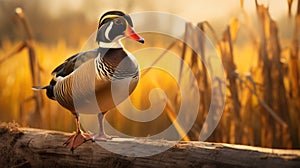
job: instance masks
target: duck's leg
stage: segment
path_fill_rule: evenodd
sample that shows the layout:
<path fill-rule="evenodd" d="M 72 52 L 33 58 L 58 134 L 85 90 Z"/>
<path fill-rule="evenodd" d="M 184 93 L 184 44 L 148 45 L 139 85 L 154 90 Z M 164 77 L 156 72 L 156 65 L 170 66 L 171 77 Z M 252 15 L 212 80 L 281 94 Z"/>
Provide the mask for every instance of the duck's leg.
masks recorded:
<path fill-rule="evenodd" d="M 76 131 L 77 132 L 70 137 L 69 138 L 64 144 L 64 145 L 68 146 L 71 150 L 72 151 L 85 142 L 89 140 L 91 140 L 91 138 L 89 134 L 88 133 L 84 133 L 80 128 L 79 119 L 77 115 L 75 115 Z"/>
<path fill-rule="evenodd" d="M 99 113 L 98 116 L 99 129 L 99 133 L 93 136 L 92 139 L 95 141 L 104 141 L 114 138 L 119 137 L 117 136 L 112 136 L 108 135 L 105 133 L 103 124 L 104 120 L 104 115 L 106 112 L 102 113 Z"/>

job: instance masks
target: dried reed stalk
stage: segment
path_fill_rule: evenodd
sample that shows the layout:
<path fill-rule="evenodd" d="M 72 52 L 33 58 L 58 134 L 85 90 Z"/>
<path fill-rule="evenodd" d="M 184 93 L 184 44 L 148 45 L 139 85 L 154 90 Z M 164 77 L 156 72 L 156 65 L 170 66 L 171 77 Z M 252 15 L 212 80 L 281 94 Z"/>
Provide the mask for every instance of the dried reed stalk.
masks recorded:
<path fill-rule="evenodd" d="M 191 25 L 192 24 L 187 22 L 185 26 L 185 30 L 184 39 L 182 51 L 181 57 L 182 61 L 180 62 L 179 75 L 178 83 L 180 86 L 182 76 L 183 66 L 183 62 L 184 61 L 185 61 L 187 46 L 186 42 L 188 39 L 189 32 Z"/>
<path fill-rule="evenodd" d="M 21 8 L 16 8 L 15 12 L 17 16 L 20 20 L 23 27 L 27 36 L 27 38 L 24 43 L 25 43 L 27 48 L 28 48 L 28 52 L 30 64 L 30 70 L 32 78 L 32 83 L 34 86 L 38 86 L 41 84 L 40 73 L 39 65 L 37 56 L 36 55 L 34 47 L 34 42 L 33 37 L 26 19 L 24 14 Z M 40 92 L 34 92 L 33 100 L 35 100 L 35 109 L 33 113 L 31 114 L 29 124 L 32 126 L 36 127 L 40 127 L 41 125 L 41 114 L 43 107 L 43 100 L 42 93 Z M 22 109 L 22 108 L 23 107 L 19 108 Z"/>
<path fill-rule="evenodd" d="M 290 54 L 289 70 L 290 84 L 290 90 L 291 100 L 289 101 L 293 102 L 292 111 L 290 112 L 291 128 L 292 133 L 291 136 L 292 143 L 292 147 L 295 148 L 299 147 L 299 134 L 300 128 L 299 130 L 300 124 L 300 116 L 299 112 L 300 108 L 300 76 L 299 61 L 298 63 L 299 57 L 299 50 L 300 20 L 300 3 L 298 0 L 297 3 L 297 12 L 295 18 L 295 25 L 293 35 L 293 41 Z M 292 2 L 289 2 L 289 8 L 291 8 L 291 6 Z"/>
<path fill-rule="evenodd" d="M 210 104 L 211 98 L 211 88 L 209 84 L 209 80 L 207 68 L 205 65 L 204 60 L 205 62 L 208 60 L 206 55 L 205 52 L 205 37 L 201 34 L 200 34 L 196 36 L 198 39 L 199 40 L 195 41 L 196 45 L 199 46 L 199 50 L 202 61 L 201 62 L 202 71 L 201 76 L 198 77 L 198 83 L 201 82 L 202 82 L 203 88 L 204 88 L 202 92 L 201 98 L 202 102 L 201 104 L 203 107 L 203 112 L 208 112 Z M 204 33 L 205 33 L 205 29 L 204 26 L 206 25 L 210 26 L 209 23 L 205 22 L 200 22 L 202 23 L 198 23 L 197 27 Z M 194 60 L 197 60 L 195 57 L 192 62 L 197 62 Z M 193 56 L 196 57 L 197 55 Z M 198 62 L 197 63 L 198 65 Z"/>
<path fill-rule="evenodd" d="M 268 8 L 258 4 L 256 0 L 257 15 L 258 14 L 260 22 L 260 36 L 261 40 L 260 49 L 260 59 L 261 61 L 264 90 L 263 92 L 264 100 L 268 106 L 272 108 L 281 119 L 288 122 L 289 110 L 289 106 L 288 104 L 286 90 L 283 82 L 284 80 L 283 67 L 280 61 L 281 57 L 281 49 L 279 41 L 278 33 L 278 29 L 275 21 L 271 18 L 269 13 Z M 272 147 L 279 147 L 287 138 L 282 136 L 287 132 L 286 127 L 280 127 L 279 123 L 275 122 L 271 119 L 269 115 L 263 116 L 263 121 L 265 121 L 264 135 L 262 137 L 267 139 L 263 139 L 263 143 L 267 144 L 271 144 Z"/>
<path fill-rule="evenodd" d="M 233 45 L 231 33 L 231 27 L 227 25 L 227 28 L 223 35 L 223 39 L 221 43 L 219 43 L 220 45 L 222 57 L 222 61 L 227 75 L 227 79 L 229 83 L 229 89 L 233 105 L 233 114 L 232 114 L 234 121 L 234 127 L 232 127 L 232 128 L 234 132 L 234 138 L 232 139 L 233 143 L 241 143 L 242 136 L 243 132 L 243 128 L 241 125 L 241 119 L 240 112 L 241 106 L 239 98 L 238 93 L 239 92 L 235 74 L 236 72 L 236 66 L 234 62 L 233 51 Z"/>

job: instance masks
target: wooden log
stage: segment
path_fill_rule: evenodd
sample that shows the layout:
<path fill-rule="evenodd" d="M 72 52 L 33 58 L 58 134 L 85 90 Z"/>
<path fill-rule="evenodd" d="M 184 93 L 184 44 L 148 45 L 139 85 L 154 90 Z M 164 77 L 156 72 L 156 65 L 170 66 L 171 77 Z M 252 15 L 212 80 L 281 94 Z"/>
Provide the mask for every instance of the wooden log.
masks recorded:
<path fill-rule="evenodd" d="M 76 149 L 73 153 L 67 148 L 62 145 L 71 133 L 27 128 L 19 128 L 13 124 L 0 124 L 0 163 L 1 167 L 158 167 L 204 167 L 208 168 L 225 167 L 270 167 L 274 168 L 279 167 L 300 167 L 300 150 L 284 150 L 255 147 L 239 145 L 235 145 L 194 141 L 186 142 L 179 142 L 174 146 L 166 151 L 153 156 L 143 157 L 129 157 L 115 154 L 104 149 L 95 142 L 87 142 Z M 147 144 L 145 148 L 150 148 L 154 151 L 159 149 L 164 146 L 172 143 L 170 141 L 160 140 L 151 140 L 143 138 L 136 139 L 120 138 L 116 138 L 118 139 L 102 142 L 111 147 L 118 146 L 121 151 L 123 146 L 132 146 L 132 149 L 137 149 L 136 146 Z M 141 149 L 141 152 L 146 149 Z"/>

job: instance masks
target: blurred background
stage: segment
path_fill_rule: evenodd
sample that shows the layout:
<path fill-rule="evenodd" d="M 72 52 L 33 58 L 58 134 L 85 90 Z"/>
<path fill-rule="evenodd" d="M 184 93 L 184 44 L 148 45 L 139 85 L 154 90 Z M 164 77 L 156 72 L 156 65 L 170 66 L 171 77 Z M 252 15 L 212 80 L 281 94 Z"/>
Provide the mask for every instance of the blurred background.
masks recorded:
<path fill-rule="evenodd" d="M 200 0 L 182 1 L 178 0 L 150 1 L 126 0 L 121 1 L 113 0 L 108 1 L 100 0 L 67 0 L 63 1 L 57 0 L 48 1 L 30 0 L 1 0 L 0 8 L 0 120 L 5 122 L 14 121 L 24 126 L 73 132 L 75 125 L 71 113 L 59 106 L 57 102 L 48 99 L 43 92 L 35 92 L 30 88 L 34 85 L 47 85 L 51 77 L 51 71 L 68 57 L 82 50 L 86 42 L 97 27 L 99 17 L 107 10 L 121 10 L 127 13 L 147 11 L 160 11 L 172 13 L 189 21 L 182 36 L 186 37 L 199 46 L 202 58 L 209 57 L 197 35 L 195 28 L 201 29 L 212 41 L 224 65 L 226 76 L 226 81 L 220 81 L 220 85 L 226 85 L 226 100 L 221 122 L 207 141 L 230 143 L 279 148 L 300 148 L 300 89 L 299 69 L 300 9 L 298 0 L 274 0 L 270 1 L 234 0 Z M 145 136 L 154 134 L 163 130 L 173 122 L 179 109 L 180 95 L 177 84 L 171 76 L 164 72 L 156 70 L 143 71 L 141 81 L 131 97 L 134 104 L 141 109 L 145 109 L 149 107 L 148 95 L 151 88 L 159 87 L 163 89 L 168 97 L 168 102 L 162 115 L 154 121 L 144 124 L 131 121 L 127 119 L 115 109 L 106 116 L 109 122 L 116 128 L 126 134 L 137 136 Z M 185 60 L 197 79 L 198 91 L 200 95 L 200 106 L 197 118 L 192 128 L 182 140 L 198 140 L 205 119 L 207 115 L 211 99 L 211 83 L 205 67 L 194 51 L 180 41 L 164 35 L 144 33 L 142 35 L 148 42 L 144 47 L 158 47 L 166 49 Z M 155 58 L 151 60 L 139 60 L 141 64 L 146 61 L 167 63 L 168 54 L 154 53 Z M 123 44 L 129 51 L 134 52 L 141 49 L 140 45 L 125 39 Z M 177 124 L 176 129 L 178 134 L 182 134 L 182 128 Z M 183 72 L 183 66 L 176 66 L 178 72 Z M 145 21 L 156 23 L 153 18 Z M 183 81 L 189 78 L 179 76 Z"/>

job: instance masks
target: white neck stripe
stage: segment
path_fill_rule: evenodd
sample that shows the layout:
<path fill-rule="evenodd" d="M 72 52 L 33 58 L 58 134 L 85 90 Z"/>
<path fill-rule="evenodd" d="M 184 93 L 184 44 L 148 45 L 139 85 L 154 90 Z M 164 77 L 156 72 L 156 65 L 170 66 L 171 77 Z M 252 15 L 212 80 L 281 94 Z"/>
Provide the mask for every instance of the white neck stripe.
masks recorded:
<path fill-rule="evenodd" d="M 104 48 L 123 48 L 122 44 L 118 41 L 114 42 L 107 43 L 103 42 L 99 42 L 99 47 Z"/>

